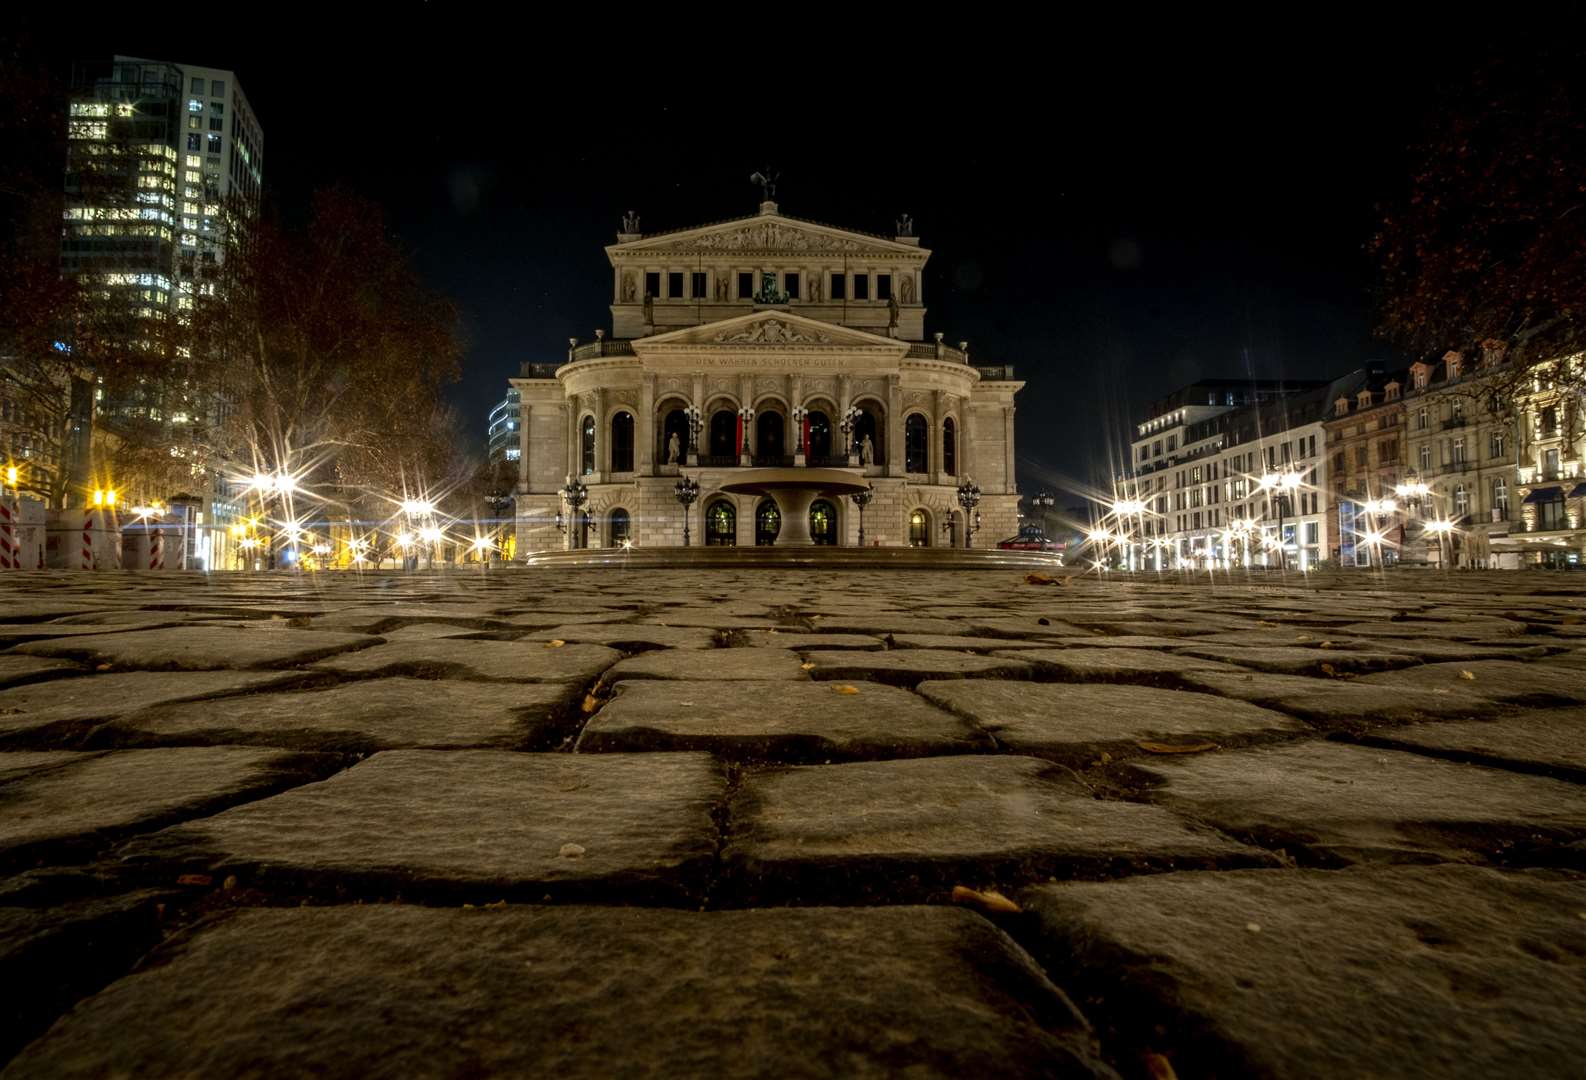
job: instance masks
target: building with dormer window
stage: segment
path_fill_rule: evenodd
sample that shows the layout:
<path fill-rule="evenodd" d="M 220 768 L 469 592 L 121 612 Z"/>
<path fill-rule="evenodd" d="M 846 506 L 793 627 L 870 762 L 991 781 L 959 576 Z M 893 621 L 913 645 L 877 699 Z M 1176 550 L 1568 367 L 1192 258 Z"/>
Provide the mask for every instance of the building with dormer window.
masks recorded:
<path fill-rule="evenodd" d="M 682 545 L 686 512 L 691 542 L 713 545 L 796 543 L 851 545 L 859 543 L 859 509 L 837 489 L 792 499 L 744 490 L 797 469 L 874 487 L 863 525 L 867 545 L 964 546 L 966 524 L 988 539 L 1010 535 L 1018 529 L 1014 439 L 1015 395 L 1022 386 L 1008 365 L 971 364 L 966 343 L 947 345 L 941 332 L 926 338 L 923 271 L 929 256 L 904 218 L 893 236 L 873 235 L 785 216 L 769 198 L 752 217 L 647 235 L 631 213 L 606 254 L 612 275 L 611 326 L 591 343 L 570 342 L 566 362 L 551 371 L 535 364 L 510 383 L 520 397 L 517 544 L 520 553 L 579 547 Z M 983 495 L 967 523 L 956 496 L 959 485 L 972 479 Z M 587 504 L 574 515 L 560 493 L 576 477 L 588 488 Z M 685 510 L 673 493 L 683 475 L 699 483 L 700 498 Z"/>

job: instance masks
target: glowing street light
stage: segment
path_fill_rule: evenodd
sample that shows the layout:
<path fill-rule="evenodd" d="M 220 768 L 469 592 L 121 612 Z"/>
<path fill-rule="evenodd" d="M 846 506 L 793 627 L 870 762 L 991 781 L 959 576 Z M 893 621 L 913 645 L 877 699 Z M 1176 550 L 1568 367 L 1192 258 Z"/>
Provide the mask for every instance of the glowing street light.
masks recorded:
<path fill-rule="evenodd" d="M 401 508 L 405 514 L 416 516 L 426 516 L 432 514 L 435 508 L 432 503 L 422 500 L 411 499 L 402 501 Z"/>

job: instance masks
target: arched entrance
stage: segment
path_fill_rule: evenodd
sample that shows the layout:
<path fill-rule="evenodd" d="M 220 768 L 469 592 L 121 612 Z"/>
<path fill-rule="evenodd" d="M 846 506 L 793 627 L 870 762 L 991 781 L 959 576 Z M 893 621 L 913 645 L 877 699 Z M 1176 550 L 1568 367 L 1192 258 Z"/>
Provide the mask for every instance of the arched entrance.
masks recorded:
<path fill-rule="evenodd" d="M 759 412 L 755 418 L 756 436 L 756 463 L 764 465 L 783 465 L 782 459 L 786 454 L 785 423 L 781 413 L 767 410 Z"/>
<path fill-rule="evenodd" d="M 629 512 L 624 509 L 619 508 L 610 511 L 608 527 L 608 544 L 613 547 L 620 547 L 631 539 L 631 518 Z"/>
<path fill-rule="evenodd" d="M 733 458 L 737 456 L 739 449 L 735 446 L 736 436 L 737 415 L 735 411 L 722 409 L 712 414 L 709 425 L 709 456 L 716 459 Z"/>
<path fill-rule="evenodd" d="M 806 451 L 807 455 L 818 462 L 825 462 L 832 457 L 832 425 L 828 414 L 823 411 L 811 410 L 808 417 L 809 436 Z"/>
<path fill-rule="evenodd" d="M 869 439 L 871 447 L 872 464 L 881 465 L 886 464 L 886 453 L 885 426 L 879 404 L 873 401 L 857 403 L 860 413 L 856 418 L 852 435 L 853 443 L 852 453 L 863 459 L 862 448 L 865 438 Z"/>
<path fill-rule="evenodd" d="M 835 507 L 828 499 L 816 499 L 811 505 L 809 511 L 811 540 L 816 545 L 829 545 L 833 546 L 837 544 L 837 512 Z"/>
<path fill-rule="evenodd" d="M 781 523 L 781 514 L 779 506 L 774 499 L 768 496 L 762 499 L 757 506 L 755 516 L 755 541 L 757 546 L 769 546 L 774 544 L 780 531 Z"/>
<path fill-rule="evenodd" d="M 909 544 L 913 547 L 929 547 L 931 542 L 930 516 L 924 509 L 915 509 L 910 515 L 908 528 Z"/>
<path fill-rule="evenodd" d="M 736 511 L 732 504 L 725 500 L 719 500 L 712 503 L 706 508 L 705 518 L 706 546 L 736 546 Z"/>
<path fill-rule="evenodd" d="M 663 465 L 669 463 L 669 447 L 673 434 L 677 436 L 677 464 L 682 465 L 686 460 L 689 444 L 688 419 L 683 407 L 673 407 L 666 412 L 660 426 L 659 443 L 656 449 L 656 461 Z"/>

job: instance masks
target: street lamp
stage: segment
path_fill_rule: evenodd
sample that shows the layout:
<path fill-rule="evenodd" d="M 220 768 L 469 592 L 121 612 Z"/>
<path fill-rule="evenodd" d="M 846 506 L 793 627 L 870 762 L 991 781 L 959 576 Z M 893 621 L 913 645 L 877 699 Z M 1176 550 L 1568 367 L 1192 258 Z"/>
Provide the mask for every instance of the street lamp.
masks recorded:
<path fill-rule="evenodd" d="M 859 520 L 858 543 L 862 548 L 865 544 L 864 521 L 864 514 L 865 508 L 872 500 L 875 494 L 873 485 L 868 484 L 863 490 L 851 493 L 850 497 L 859 509 Z"/>
<path fill-rule="evenodd" d="M 683 509 L 683 546 L 688 548 L 690 539 L 689 522 L 689 506 L 698 499 L 700 492 L 700 487 L 695 479 L 686 475 L 677 481 L 674 490 L 675 497 Z"/>
<path fill-rule="evenodd" d="M 972 523 L 970 513 L 977 506 L 981 496 L 981 489 L 967 476 L 957 489 L 957 501 L 964 511 L 965 525 L 965 549 L 972 548 L 972 535 L 980 528 L 980 518 L 977 510 Z"/>
<path fill-rule="evenodd" d="M 804 424 L 809 415 L 809 410 L 801 406 L 796 406 L 791 411 L 791 421 L 794 426 L 796 435 L 796 454 L 803 455 L 807 453 L 804 438 Z"/>
<path fill-rule="evenodd" d="M 739 451 L 742 459 L 742 464 L 749 464 L 751 460 L 750 437 L 750 429 L 756 413 L 752 407 L 744 407 L 737 410 L 742 430 L 742 443 Z"/>
<path fill-rule="evenodd" d="M 688 454 L 691 459 L 688 464 L 697 464 L 699 437 L 704 427 L 703 415 L 698 407 L 691 405 L 685 411 L 689 433 Z"/>
<path fill-rule="evenodd" d="M 862 415 L 862 411 L 856 406 L 850 406 L 843 416 L 839 426 L 844 438 L 845 455 L 850 465 L 854 464 L 855 451 L 853 435 L 857 427 L 858 418 Z"/>
<path fill-rule="evenodd" d="M 1294 495 L 1303 484 L 1303 480 L 1299 472 L 1289 471 L 1282 474 L 1270 473 L 1264 474 L 1259 482 L 1261 487 L 1273 492 L 1272 499 L 1278 509 L 1279 524 L 1278 531 L 1278 544 L 1281 569 L 1287 570 L 1287 550 L 1284 534 L 1285 516 L 1294 516 L 1292 501 Z"/>
<path fill-rule="evenodd" d="M 1048 512 L 1055 502 L 1054 494 L 1044 490 L 1030 497 L 1031 508 L 1040 512 L 1042 534 L 1043 538 L 1048 538 Z"/>
<path fill-rule="evenodd" d="M 581 480 L 568 475 L 564 486 L 560 492 L 561 497 L 570 507 L 568 523 L 573 528 L 571 546 L 576 549 L 584 546 L 582 507 L 588 499 L 588 488 Z"/>

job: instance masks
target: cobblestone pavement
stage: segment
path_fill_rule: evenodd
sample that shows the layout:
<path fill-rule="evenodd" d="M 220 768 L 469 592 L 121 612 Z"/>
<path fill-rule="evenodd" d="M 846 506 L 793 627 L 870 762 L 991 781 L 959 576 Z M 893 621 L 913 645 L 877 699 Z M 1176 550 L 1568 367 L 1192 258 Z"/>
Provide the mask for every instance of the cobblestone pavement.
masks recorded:
<path fill-rule="evenodd" d="M 1027 582 L 1019 573 L 783 572 L 766 570 L 215 577 L 14 574 L 0 582 L 0 1061 L 5 1075 L 605 1075 L 1580 1076 L 1586 1053 L 1586 580 L 1566 575 L 1324 575 L 1292 579 Z"/>

